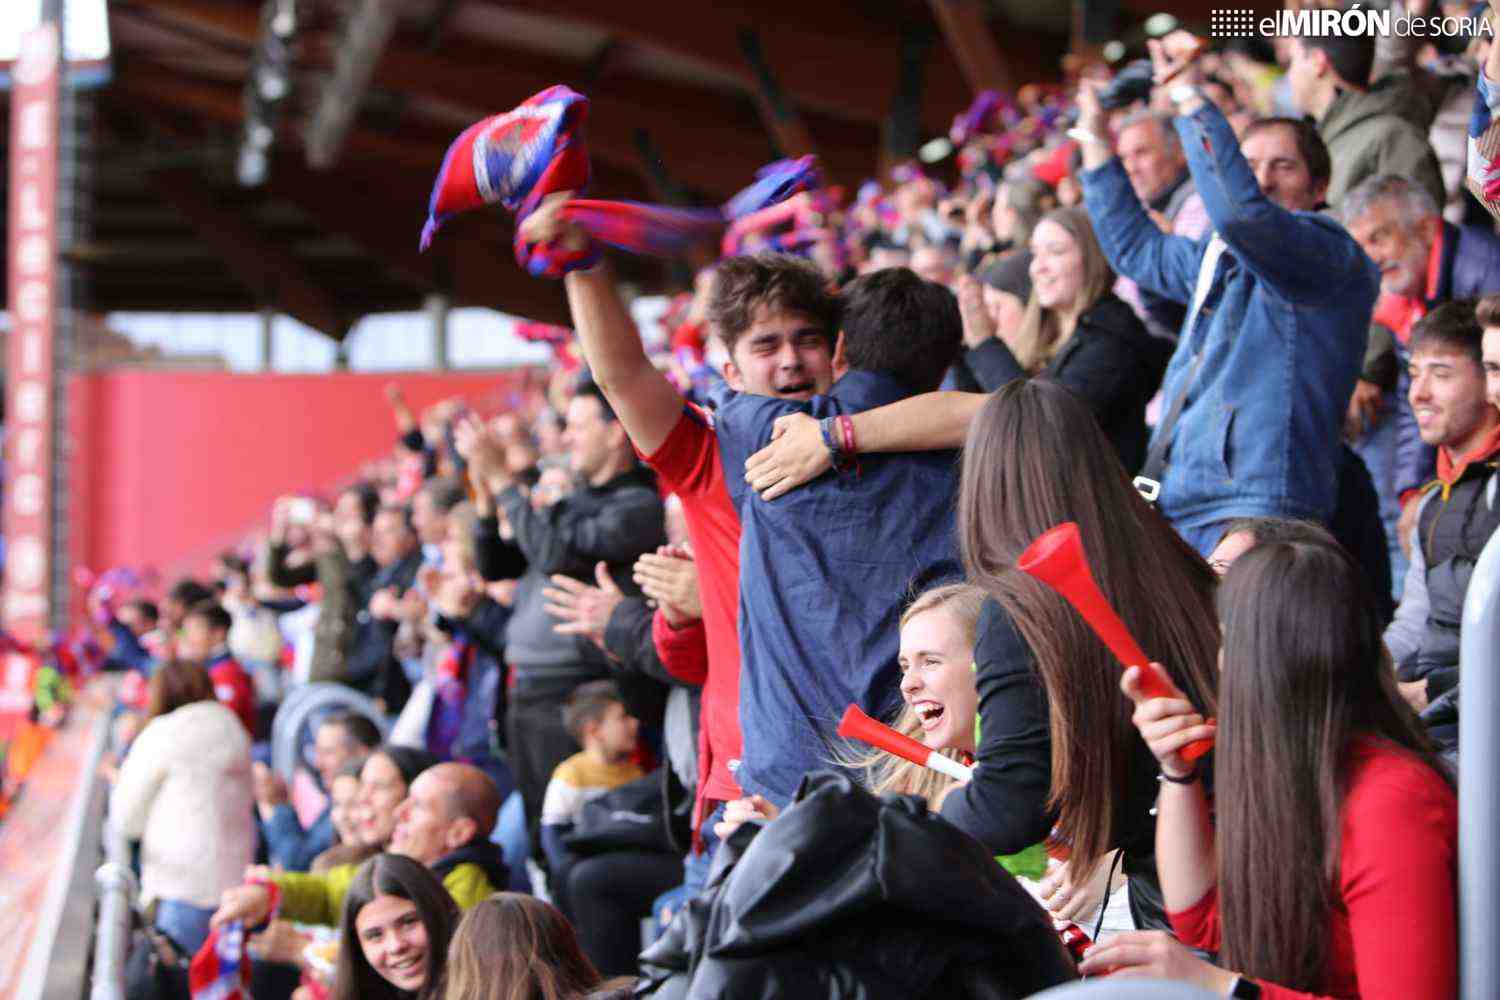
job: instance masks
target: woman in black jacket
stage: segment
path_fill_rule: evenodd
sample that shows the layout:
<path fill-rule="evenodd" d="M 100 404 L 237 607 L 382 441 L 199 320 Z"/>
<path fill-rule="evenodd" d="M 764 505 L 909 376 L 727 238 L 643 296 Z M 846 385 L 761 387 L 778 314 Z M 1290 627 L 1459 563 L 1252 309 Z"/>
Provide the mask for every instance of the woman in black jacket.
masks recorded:
<path fill-rule="evenodd" d="M 1144 461 L 1147 438 L 1145 407 L 1159 386 L 1174 345 L 1150 335 L 1131 309 L 1110 291 L 1115 278 L 1096 239 L 1087 212 L 1077 207 L 1054 210 L 1038 223 L 1031 237 L 1030 295 L 1020 322 L 1012 326 L 997 325 L 993 311 L 986 309 L 979 283 L 974 278 L 963 278 L 958 292 L 968 346 L 963 363 L 982 391 L 990 392 L 1015 379 L 1047 374 L 1082 398 L 1106 433 L 1127 470 L 1134 473 Z"/>

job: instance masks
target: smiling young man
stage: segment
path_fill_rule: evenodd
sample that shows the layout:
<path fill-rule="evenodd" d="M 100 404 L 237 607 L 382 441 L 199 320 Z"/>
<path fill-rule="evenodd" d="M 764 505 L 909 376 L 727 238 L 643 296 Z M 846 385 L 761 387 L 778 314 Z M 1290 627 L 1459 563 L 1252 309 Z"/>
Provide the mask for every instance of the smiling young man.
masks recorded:
<path fill-rule="evenodd" d="M 901 267 L 863 275 L 846 287 L 832 367 L 838 378 L 827 392 L 805 401 L 742 392 L 720 408 L 715 429 L 742 525 L 739 633 L 742 662 L 739 715 L 745 737 L 743 764 L 737 776 L 744 790 L 785 806 L 804 774 L 837 759 L 836 723 L 851 702 L 877 717 L 890 717 L 898 706 L 898 630 L 902 596 L 960 574 L 953 530 L 956 477 L 955 455 L 947 451 L 867 457 L 774 502 L 762 501 L 740 473 L 748 457 L 771 441 L 778 418 L 797 413 L 814 417 L 852 460 L 855 441 L 846 433 L 851 415 L 935 389 L 958 352 L 962 336 L 957 302 L 950 291 Z"/>
<path fill-rule="evenodd" d="M 1459 630 L 1467 587 L 1480 552 L 1500 522 L 1495 471 L 1500 451 L 1500 412 L 1489 397 L 1482 343 L 1487 339 L 1485 329 L 1500 327 L 1500 298 L 1486 298 L 1478 315 L 1472 300 L 1443 304 L 1418 322 L 1413 330 L 1409 397 L 1423 441 L 1438 448 L 1437 479 L 1424 488 L 1417 514 L 1417 528 L 1401 604 L 1384 638 L 1397 667 L 1402 695 L 1419 712 L 1458 684 Z M 1457 721 L 1429 725 L 1431 735 L 1444 749 L 1457 749 Z"/>
<path fill-rule="evenodd" d="M 665 375 L 652 364 L 606 265 L 568 273 L 565 282 L 573 322 L 593 378 L 609 399 L 633 445 L 668 490 L 680 498 L 699 573 L 704 626 L 708 645 L 708 671 L 702 695 L 695 830 L 717 804 L 741 797 L 733 771 L 743 753 L 739 717 L 740 650 L 737 626 L 740 574 L 740 519 L 728 493 L 714 420 L 706 410 L 685 401 Z M 714 270 L 710 323 L 730 354 L 722 372 L 730 390 L 789 400 L 806 400 L 832 385 L 832 354 L 840 305 L 815 267 L 791 257 L 765 256 L 724 260 Z M 588 238 L 559 213 L 567 198 L 554 197 L 529 216 L 522 228 L 528 239 L 575 249 Z M 689 873 L 690 882 L 707 871 Z M 711 823 L 701 829 L 711 838 Z"/>

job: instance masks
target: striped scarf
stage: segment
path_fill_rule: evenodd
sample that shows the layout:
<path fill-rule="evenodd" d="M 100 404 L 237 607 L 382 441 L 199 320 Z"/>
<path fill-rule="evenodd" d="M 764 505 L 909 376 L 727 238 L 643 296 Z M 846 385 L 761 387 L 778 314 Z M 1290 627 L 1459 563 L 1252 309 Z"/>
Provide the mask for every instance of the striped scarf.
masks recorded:
<path fill-rule="evenodd" d="M 419 246 L 426 250 L 440 226 L 454 215 L 498 203 L 516 214 L 517 232 L 514 247 L 518 263 L 534 276 L 556 277 L 597 263 L 602 245 L 654 256 L 679 256 L 696 247 L 715 243 L 733 221 L 821 184 L 814 157 L 774 162 L 757 173 L 756 181 L 718 209 L 688 209 L 628 202 L 575 199 L 567 204 L 562 213 L 590 236 L 589 246 L 575 250 L 524 241 L 519 234 L 520 224 L 550 194 L 582 191 L 587 185 L 591 171 L 581 131 L 588 109 L 588 98 L 558 84 L 533 96 L 511 111 L 487 118 L 467 128 L 448 149 L 435 182 Z"/>

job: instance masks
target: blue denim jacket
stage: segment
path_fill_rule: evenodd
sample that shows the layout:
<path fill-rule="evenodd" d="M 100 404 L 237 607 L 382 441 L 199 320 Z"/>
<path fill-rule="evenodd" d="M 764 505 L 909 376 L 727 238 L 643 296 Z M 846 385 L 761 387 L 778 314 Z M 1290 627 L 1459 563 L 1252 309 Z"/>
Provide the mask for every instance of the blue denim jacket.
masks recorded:
<path fill-rule="evenodd" d="M 1168 300 L 1191 302 L 1202 261 L 1215 234 L 1225 246 L 1200 310 L 1190 313 L 1163 382 L 1164 399 L 1170 403 L 1183 391 L 1198 355 L 1202 359 L 1172 438 L 1160 500 L 1161 511 L 1180 528 L 1197 528 L 1236 517 L 1266 515 L 1328 520 L 1334 506 L 1342 419 L 1360 369 L 1379 281 L 1377 267 L 1338 223 L 1318 213 L 1288 212 L 1270 201 L 1261 191 L 1225 118 L 1212 104 L 1175 121 L 1193 178 L 1214 226 L 1209 236 L 1197 242 L 1161 233 L 1142 209 L 1117 158 L 1082 175 L 1085 202 L 1104 252 L 1117 271 Z"/>
<path fill-rule="evenodd" d="M 838 381 L 827 395 L 802 404 L 742 393 L 725 404 L 717 414 L 716 425 L 728 488 L 742 520 L 739 619 L 742 659 L 739 712 L 745 749 L 736 777 L 747 794 L 758 793 L 785 805 L 805 772 L 831 765 L 843 742 L 834 731 L 847 705 L 855 702 L 876 718 L 891 719 L 899 708 L 899 614 L 914 593 L 961 576 L 954 529 L 957 477 L 955 452 L 861 456 L 858 472 L 827 473 L 813 482 L 771 502 L 762 501 L 744 481 L 744 460 L 770 441 L 775 418 L 800 410 L 819 418 L 877 407 L 911 395 L 899 382 L 883 375 L 853 370 Z"/>

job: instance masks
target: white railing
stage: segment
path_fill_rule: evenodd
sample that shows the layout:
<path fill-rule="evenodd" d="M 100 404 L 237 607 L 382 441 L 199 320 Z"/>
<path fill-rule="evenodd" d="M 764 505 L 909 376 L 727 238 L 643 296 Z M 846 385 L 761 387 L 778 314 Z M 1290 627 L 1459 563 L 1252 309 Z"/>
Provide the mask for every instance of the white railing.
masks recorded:
<path fill-rule="evenodd" d="M 1500 535 L 1498 531 L 1487 543 L 1473 571 L 1465 599 L 1461 629 L 1459 716 L 1461 763 L 1459 771 L 1459 928 L 1461 997 L 1465 1000 L 1491 1000 L 1500 981 L 1500 871 L 1495 852 L 1495 834 L 1500 818 L 1500 703 L 1500 680 L 1495 673 L 1500 664 Z"/>
<path fill-rule="evenodd" d="M 99 907 L 95 932 L 92 980 L 90 1000 L 124 1000 L 126 985 L 126 963 L 131 936 L 132 909 L 137 893 L 136 879 L 131 868 L 129 846 L 125 838 L 116 831 L 112 823 L 107 822 L 104 834 L 105 860 L 94 873 L 99 899 Z"/>

